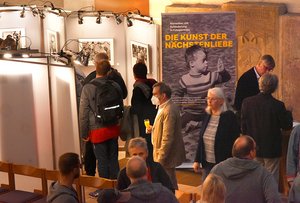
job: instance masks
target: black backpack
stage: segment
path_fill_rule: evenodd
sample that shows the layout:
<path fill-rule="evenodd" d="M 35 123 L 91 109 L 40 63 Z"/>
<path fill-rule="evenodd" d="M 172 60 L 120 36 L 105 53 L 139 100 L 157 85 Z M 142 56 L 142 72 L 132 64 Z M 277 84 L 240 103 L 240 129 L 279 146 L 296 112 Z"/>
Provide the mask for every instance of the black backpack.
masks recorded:
<path fill-rule="evenodd" d="M 96 111 L 94 112 L 95 116 L 97 122 L 101 123 L 104 126 L 116 125 L 123 116 L 124 108 L 123 106 L 122 91 L 118 84 L 113 81 L 109 80 L 105 80 L 97 81 L 94 80 L 90 82 L 90 83 L 96 86 L 95 95 L 94 100 L 95 98 L 95 103 Z"/>

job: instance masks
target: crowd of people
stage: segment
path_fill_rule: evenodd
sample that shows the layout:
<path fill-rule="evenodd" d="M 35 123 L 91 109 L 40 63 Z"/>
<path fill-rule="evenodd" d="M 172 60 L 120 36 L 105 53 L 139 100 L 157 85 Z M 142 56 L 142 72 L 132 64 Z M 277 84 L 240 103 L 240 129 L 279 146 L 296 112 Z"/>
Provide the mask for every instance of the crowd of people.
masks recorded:
<path fill-rule="evenodd" d="M 84 158 L 84 168 L 87 175 L 95 176 L 97 163 L 99 177 L 111 179 L 117 179 L 117 188 L 113 190 L 101 190 L 97 192 L 98 202 L 129 202 L 133 203 L 144 202 L 178 202 L 174 194 L 178 187 L 175 168 L 185 161 L 185 151 L 181 128 L 186 115 L 181 115 L 178 106 L 172 102 L 172 90 L 168 84 L 147 78 L 147 66 L 142 62 L 135 63 L 133 70 L 135 80 L 131 103 L 130 113 L 137 116 L 139 136 L 130 140 L 128 144 L 128 152 L 130 157 L 125 168 L 119 170 L 118 155 L 118 138 L 120 131 L 118 112 L 123 105 L 112 101 L 110 106 L 98 101 L 105 98 L 96 99 L 101 88 L 107 88 L 121 99 L 127 98 L 127 89 L 120 73 L 109 65 L 107 54 L 101 53 L 95 57 L 95 64 L 96 70 L 86 77 L 81 94 L 79 110 L 80 135 L 85 143 Z M 234 106 L 230 106 L 221 87 L 214 87 L 219 83 L 227 80 L 225 76 L 226 70 L 221 67 L 215 82 L 201 91 L 206 97 L 207 108 L 201 111 L 202 126 L 199 135 L 199 139 L 193 166 L 194 171 L 201 174 L 203 184 L 200 202 L 215 203 L 224 202 L 228 203 L 243 202 L 281 202 L 280 195 L 278 191 L 279 169 L 279 161 L 281 156 L 282 130 L 288 130 L 292 128 L 293 122 L 291 108 L 286 108 L 283 102 L 276 99 L 272 96 L 278 86 L 278 77 L 271 73 L 275 66 L 274 57 L 264 54 L 256 65 L 242 75 L 237 83 Z M 48 202 L 72 202 L 78 202 L 76 193 L 72 187 L 72 183 L 79 175 L 79 156 L 70 152 L 60 157 L 59 166 L 61 174 L 61 180 L 51 186 Z M 300 202 L 299 176 L 299 159 L 300 127 L 296 127 L 292 132 L 288 150 L 287 165 L 288 180 L 291 187 L 289 202 Z M 199 47 L 192 47 L 185 58 L 196 75 L 207 68 L 205 51 Z M 193 70 L 197 65 L 196 57 L 201 58 L 202 68 Z M 183 87 L 189 74 L 180 80 Z"/>

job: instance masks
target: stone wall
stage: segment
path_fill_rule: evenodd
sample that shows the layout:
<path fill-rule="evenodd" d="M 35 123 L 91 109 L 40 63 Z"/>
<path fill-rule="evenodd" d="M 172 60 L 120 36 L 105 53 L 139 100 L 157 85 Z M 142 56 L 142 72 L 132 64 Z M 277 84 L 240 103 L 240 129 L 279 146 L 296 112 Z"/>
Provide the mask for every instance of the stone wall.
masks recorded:
<path fill-rule="evenodd" d="M 300 83 L 299 79 L 300 67 L 300 34 L 299 30 L 300 24 L 300 14 L 288 14 L 280 17 L 280 62 L 279 67 L 280 65 L 282 71 L 280 81 L 280 86 L 282 90 L 282 99 L 287 106 L 291 106 L 293 109 L 293 116 L 295 120 L 300 121 L 300 109 L 299 105 L 300 97 Z"/>

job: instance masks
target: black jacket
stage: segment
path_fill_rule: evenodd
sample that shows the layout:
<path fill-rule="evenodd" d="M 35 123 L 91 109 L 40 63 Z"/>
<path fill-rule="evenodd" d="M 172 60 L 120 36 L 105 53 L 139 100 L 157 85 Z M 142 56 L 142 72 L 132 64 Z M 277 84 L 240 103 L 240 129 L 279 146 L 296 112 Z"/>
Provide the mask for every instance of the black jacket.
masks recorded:
<path fill-rule="evenodd" d="M 151 162 L 153 163 L 147 163 L 148 167 L 150 170 L 150 172 L 153 184 L 154 183 L 160 183 L 164 186 L 170 190 L 174 193 L 175 193 L 175 190 L 171 182 L 169 177 L 161 165 L 162 164 L 160 164 L 156 162 Z M 119 173 L 119 175 L 117 181 L 117 189 L 119 190 L 123 190 L 127 188 L 128 188 L 131 183 L 126 173 L 126 167 L 124 167 Z"/>
<path fill-rule="evenodd" d="M 214 150 L 216 163 L 218 163 L 230 157 L 232 157 L 232 148 L 233 144 L 236 139 L 240 134 L 240 130 L 235 114 L 231 111 L 227 111 L 222 113 L 221 113 L 218 126 L 217 129 L 215 139 Z M 203 137 L 208 124 L 211 117 L 211 115 L 206 114 L 206 115 L 203 121 L 203 125 L 200 131 L 200 135 L 198 143 L 198 149 L 197 147 L 195 162 L 200 162 L 204 167 L 207 162 L 206 161 L 204 145 Z"/>
<path fill-rule="evenodd" d="M 112 80 L 117 83 L 120 87 L 122 91 L 123 95 L 123 99 L 125 99 L 127 97 L 128 93 L 126 85 L 121 75 L 116 69 L 112 68 L 109 72 L 107 76 L 107 79 Z M 93 71 L 84 79 L 83 86 L 88 83 L 92 80 L 96 78 L 96 71 Z"/>
<path fill-rule="evenodd" d="M 239 111 L 241 110 L 243 100 L 248 97 L 253 96 L 259 93 L 260 92 L 258 82 L 258 80 L 253 66 L 252 68 L 247 71 L 239 78 L 236 89 L 234 105 L 234 106 L 238 112 Z"/>
<path fill-rule="evenodd" d="M 272 95 L 260 93 L 260 94 L 250 97 L 245 99 L 243 103 L 241 113 L 242 119 L 241 121 L 242 133 L 250 136 L 254 138 L 258 147 L 257 153 L 257 157 L 266 158 L 277 158 L 281 156 L 281 152 L 282 138 L 281 129 L 291 129 L 293 120 L 291 112 L 287 111 L 285 107 L 284 103 L 272 97 Z"/>

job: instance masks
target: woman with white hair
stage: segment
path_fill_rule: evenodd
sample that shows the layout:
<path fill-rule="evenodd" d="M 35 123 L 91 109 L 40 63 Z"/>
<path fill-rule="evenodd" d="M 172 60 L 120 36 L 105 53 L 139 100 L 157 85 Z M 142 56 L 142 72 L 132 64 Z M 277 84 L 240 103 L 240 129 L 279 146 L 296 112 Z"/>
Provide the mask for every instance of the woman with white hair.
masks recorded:
<path fill-rule="evenodd" d="M 193 166 L 195 172 L 200 172 L 202 167 L 202 182 L 206 178 L 213 166 L 226 159 L 232 156 L 231 153 L 232 146 L 235 140 L 240 134 L 240 129 L 236 117 L 231 108 L 227 103 L 225 95 L 223 91 L 220 87 L 216 87 L 208 90 L 207 99 L 207 103 L 206 114 L 203 120 L 202 127 L 200 131 L 200 135 L 197 148 L 195 160 Z"/>

